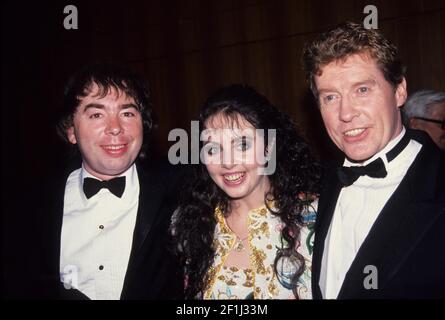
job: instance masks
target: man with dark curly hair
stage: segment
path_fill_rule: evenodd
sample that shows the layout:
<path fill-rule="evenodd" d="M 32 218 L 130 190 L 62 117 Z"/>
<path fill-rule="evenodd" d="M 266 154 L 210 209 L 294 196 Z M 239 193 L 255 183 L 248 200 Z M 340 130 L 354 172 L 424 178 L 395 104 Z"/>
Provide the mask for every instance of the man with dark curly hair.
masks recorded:
<path fill-rule="evenodd" d="M 64 113 L 58 125 L 58 132 L 80 155 L 80 161 L 47 186 L 45 198 L 39 198 L 42 214 L 35 213 L 43 228 L 37 228 L 41 241 L 34 241 L 34 252 L 30 258 L 33 268 L 30 282 L 22 295 L 40 298 L 92 299 L 97 300 L 181 298 L 183 282 L 177 268 L 176 260 L 169 252 L 167 246 L 170 217 L 175 207 L 175 178 L 171 167 L 144 164 L 137 159 L 147 155 L 144 146 L 153 125 L 151 101 L 147 83 L 140 77 L 123 68 L 107 64 L 88 66 L 72 77 L 65 88 L 64 101 Z"/>
<path fill-rule="evenodd" d="M 317 100 L 324 123 L 330 138 L 345 155 L 343 163 L 329 171 L 320 199 L 315 234 L 312 287 L 314 298 L 337 299 L 366 299 L 433 298 L 445 297 L 445 256 L 442 252 L 445 245 L 445 172 L 444 158 L 429 137 L 422 132 L 406 129 L 402 124 L 400 110 L 407 97 L 405 70 L 398 56 L 397 48 L 375 30 L 367 30 L 361 24 L 345 23 L 319 36 L 304 49 L 304 62 L 308 83 Z"/>

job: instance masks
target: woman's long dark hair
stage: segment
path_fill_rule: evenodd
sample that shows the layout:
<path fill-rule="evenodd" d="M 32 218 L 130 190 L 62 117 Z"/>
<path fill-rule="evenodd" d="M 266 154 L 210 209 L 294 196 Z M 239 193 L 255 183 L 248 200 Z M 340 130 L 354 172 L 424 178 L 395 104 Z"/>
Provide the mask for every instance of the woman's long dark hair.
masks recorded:
<path fill-rule="evenodd" d="M 297 298 L 297 282 L 305 267 L 304 259 L 296 250 L 302 223 L 302 212 L 308 203 L 298 195 L 309 193 L 317 194 L 319 190 L 320 168 L 311 156 L 307 144 L 298 135 L 294 124 L 289 117 L 278 110 L 264 97 L 247 85 L 233 85 L 220 89 L 207 100 L 202 109 L 199 118 L 201 132 L 205 127 L 206 122 L 214 116 L 220 114 L 230 121 L 236 121 L 240 115 L 257 129 L 276 129 L 276 171 L 268 176 L 271 187 L 264 200 L 273 200 L 275 208 L 270 212 L 280 217 L 284 225 L 281 236 L 287 241 L 278 250 L 274 267 L 280 282 L 291 288 Z M 215 209 L 218 205 L 226 217 L 230 210 L 230 199 L 212 180 L 204 164 L 196 165 L 181 198 L 180 205 L 176 213 L 172 229 L 178 253 L 184 266 L 186 283 L 185 296 L 190 299 L 202 296 L 209 283 L 208 271 L 214 260 L 215 252 L 213 246 L 215 226 L 216 226 Z M 290 262 L 294 267 L 291 277 L 280 278 L 282 266 L 289 266 Z M 265 146 L 269 145 L 265 134 Z"/>

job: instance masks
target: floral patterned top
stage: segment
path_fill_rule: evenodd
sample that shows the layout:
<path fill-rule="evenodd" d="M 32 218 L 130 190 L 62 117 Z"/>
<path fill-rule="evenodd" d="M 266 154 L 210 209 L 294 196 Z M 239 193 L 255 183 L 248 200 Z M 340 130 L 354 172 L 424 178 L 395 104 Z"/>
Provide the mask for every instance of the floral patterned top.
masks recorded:
<path fill-rule="evenodd" d="M 217 221 L 214 238 L 215 256 L 213 264 L 208 271 L 210 282 L 204 294 L 204 299 L 295 299 L 291 288 L 290 281 L 286 282 L 285 279 L 289 279 L 294 270 L 291 263 L 284 263 L 278 269 L 284 271 L 279 280 L 274 270 L 274 260 L 278 250 L 282 245 L 281 231 L 283 224 L 279 217 L 273 215 L 264 204 L 262 207 L 252 210 L 248 214 L 248 243 L 250 250 L 250 268 L 244 269 L 233 267 L 228 267 L 224 265 L 227 257 L 236 244 L 237 237 L 229 228 L 220 209 L 216 207 L 215 214 Z M 311 284 L 311 266 L 314 235 L 313 229 L 318 201 L 314 201 L 303 214 L 305 225 L 301 227 L 300 240 L 297 244 L 297 251 L 305 258 L 305 269 L 299 280 L 297 291 L 300 299 L 312 299 Z"/>

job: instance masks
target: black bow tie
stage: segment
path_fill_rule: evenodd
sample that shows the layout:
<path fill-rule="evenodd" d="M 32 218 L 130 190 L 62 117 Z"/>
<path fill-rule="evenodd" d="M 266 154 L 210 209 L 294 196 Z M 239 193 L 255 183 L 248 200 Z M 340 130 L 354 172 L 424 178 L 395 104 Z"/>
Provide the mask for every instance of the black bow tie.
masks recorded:
<path fill-rule="evenodd" d="M 102 188 L 106 188 L 117 197 L 121 198 L 124 192 L 125 188 L 126 181 L 125 176 L 121 176 L 123 177 L 118 177 L 111 179 L 107 181 L 100 181 L 100 180 L 88 177 L 85 178 L 83 184 L 83 188 L 85 195 L 88 199 L 98 193 Z"/>
<path fill-rule="evenodd" d="M 339 179 L 343 186 L 349 186 L 353 184 L 360 176 L 366 175 L 373 178 L 382 178 L 386 177 L 387 173 L 383 160 L 380 158 L 378 158 L 365 166 L 357 166 L 345 167 L 345 166 L 338 168 L 337 173 Z M 409 144 L 410 139 L 406 132 L 402 139 L 398 142 L 394 148 L 389 151 L 386 155 L 387 161 L 389 162 L 396 158 L 405 148 Z"/>
<path fill-rule="evenodd" d="M 361 176 L 365 175 L 369 176 L 373 178 L 382 178 L 386 177 L 387 173 L 383 160 L 381 158 L 377 158 L 377 159 L 365 166 L 357 166 L 345 167 L 345 166 L 338 168 L 337 173 L 341 183 L 345 186 L 348 186 L 352 184 Z"/>

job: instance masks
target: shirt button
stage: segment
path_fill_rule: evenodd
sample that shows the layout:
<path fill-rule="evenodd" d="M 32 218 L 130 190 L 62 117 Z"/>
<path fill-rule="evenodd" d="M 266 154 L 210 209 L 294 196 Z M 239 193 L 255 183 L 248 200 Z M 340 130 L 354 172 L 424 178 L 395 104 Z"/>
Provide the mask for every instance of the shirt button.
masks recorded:
<path fill-rule="evenodd" d="M 104 268 L 103 264 L 102 266 L 101 264 L 99 267 L 99 270 L 103 270 Z"/>
<path fill-rule="evenodd" d="M 104 229 L 104 226 L 103 225 L 99 225 L 99 229 Z"/>

